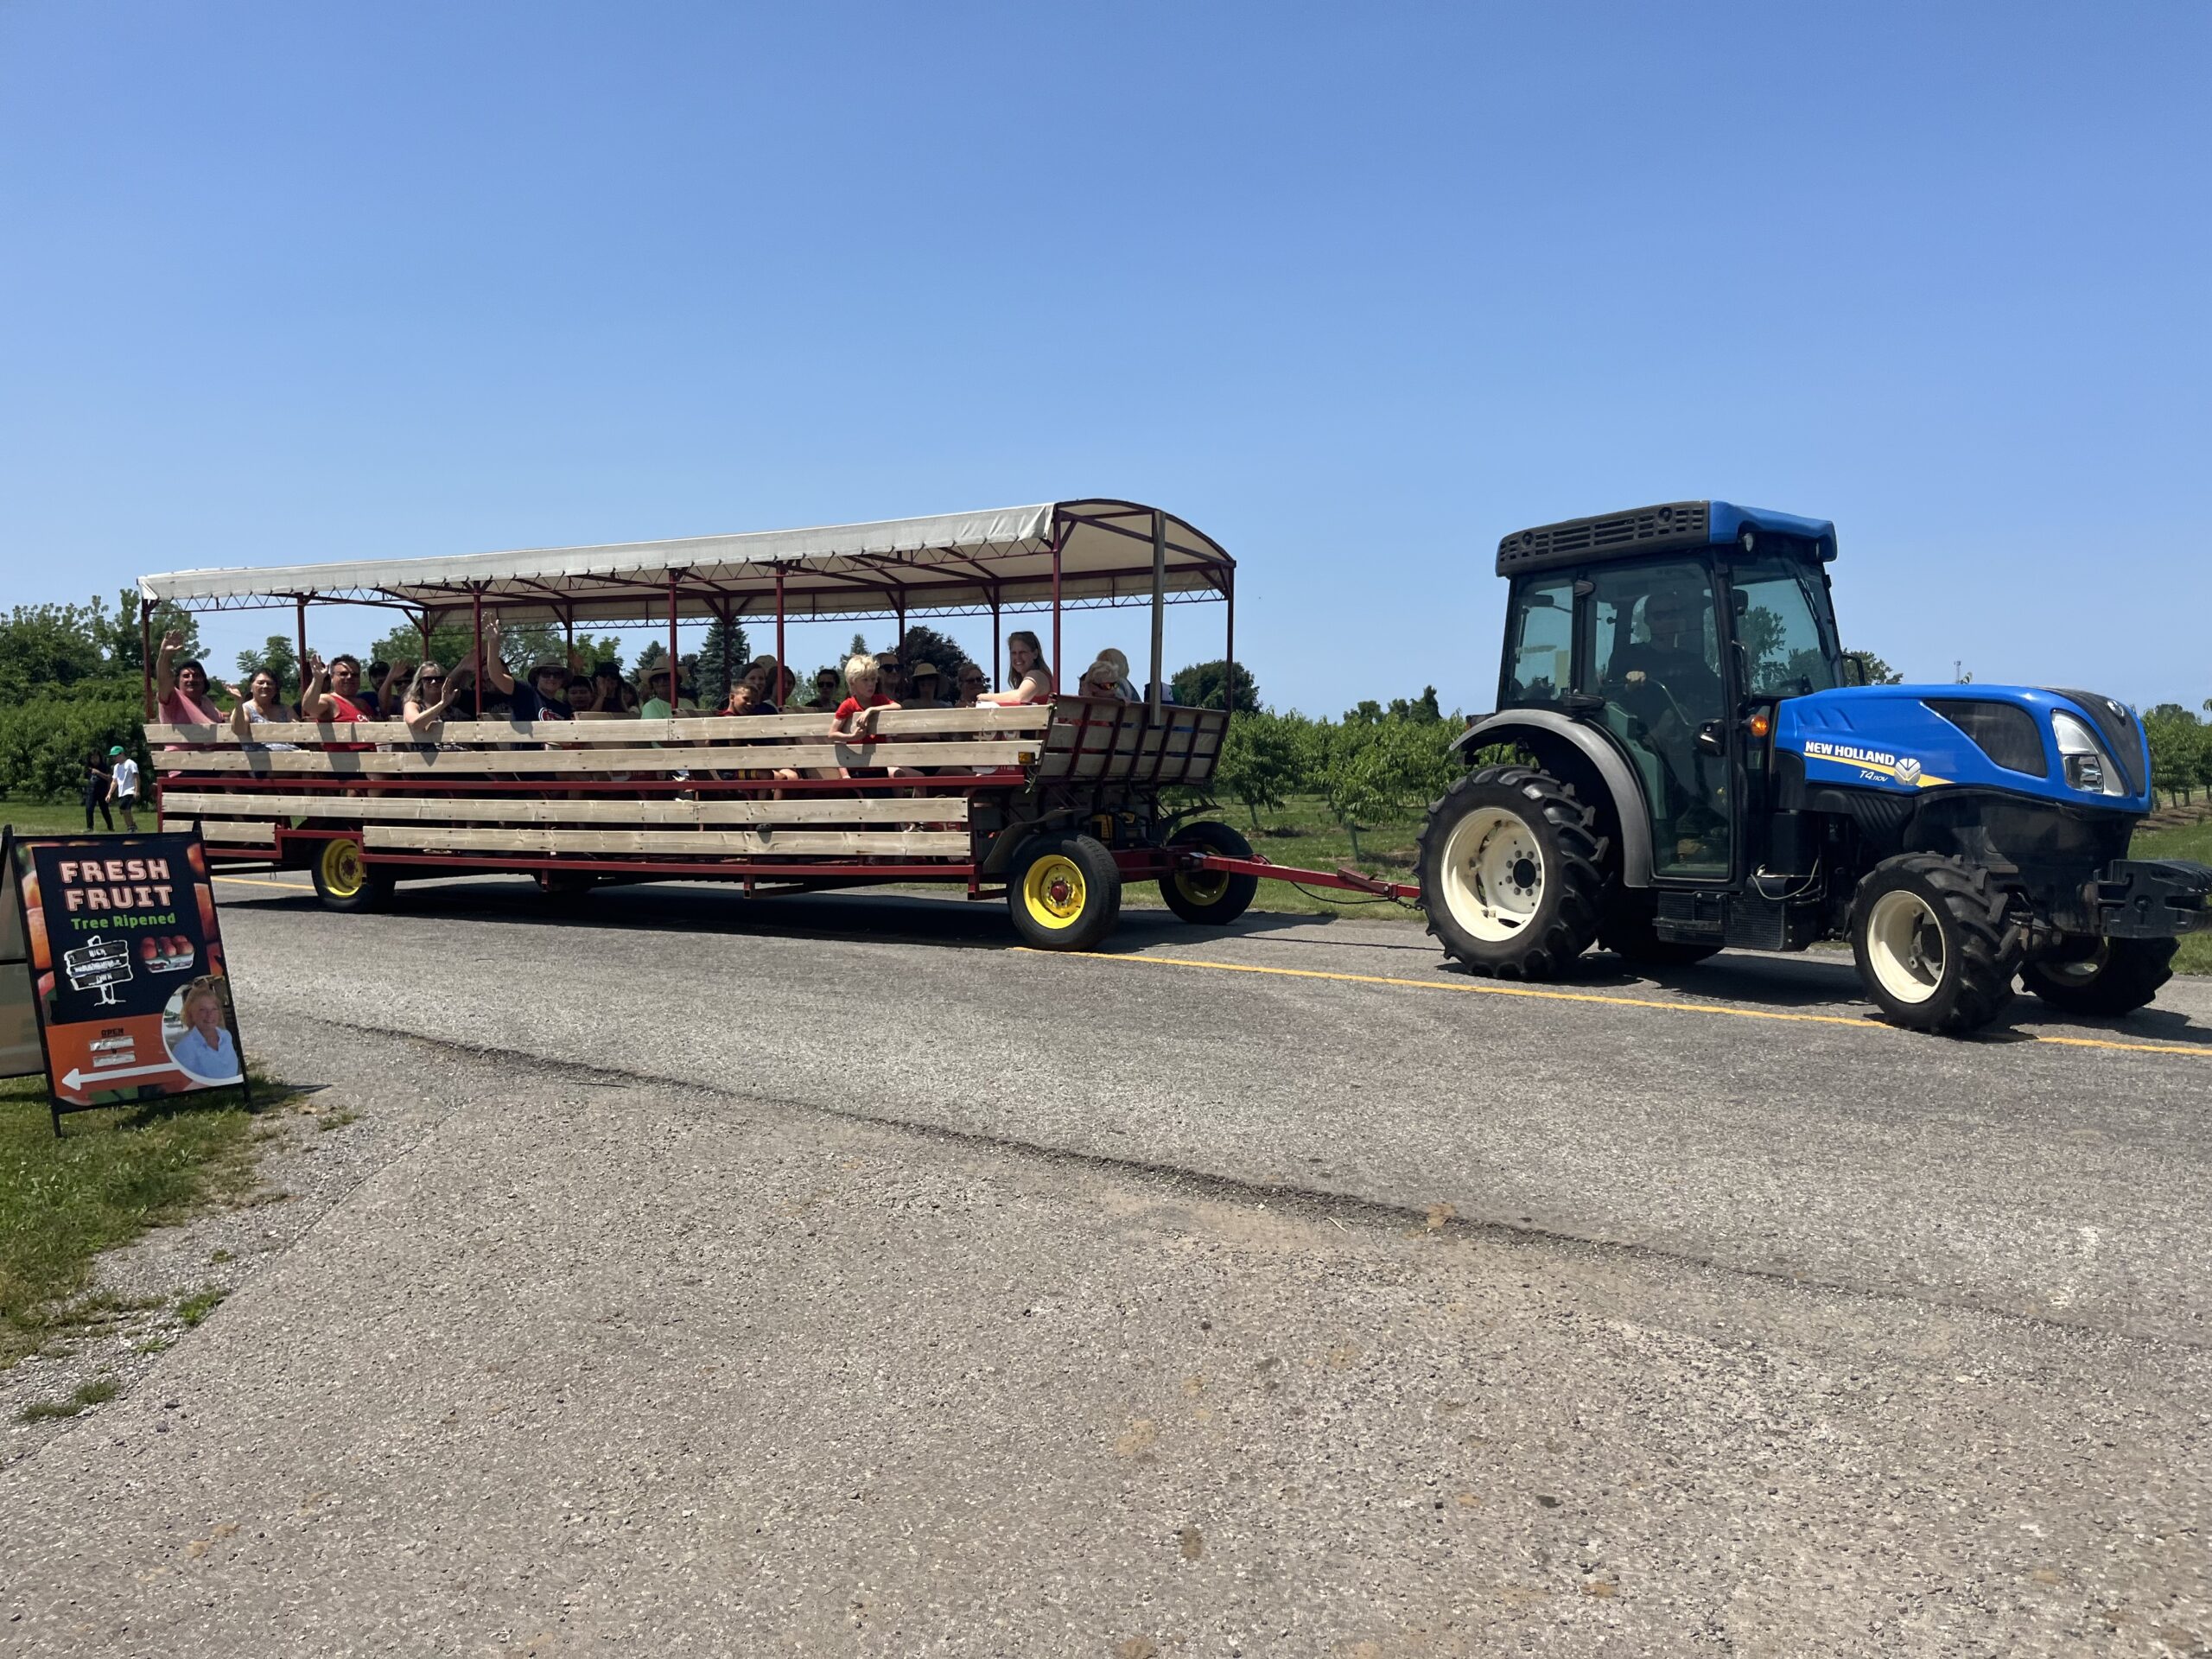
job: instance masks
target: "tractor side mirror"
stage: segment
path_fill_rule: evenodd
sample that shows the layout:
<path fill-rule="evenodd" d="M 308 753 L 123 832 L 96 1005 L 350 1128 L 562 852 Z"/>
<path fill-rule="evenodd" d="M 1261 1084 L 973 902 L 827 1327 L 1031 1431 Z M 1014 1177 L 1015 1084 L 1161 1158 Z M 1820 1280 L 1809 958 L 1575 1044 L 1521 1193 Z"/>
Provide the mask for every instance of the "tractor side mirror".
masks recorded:
<path fill-rule="evenodd" d="M 1726 755 L 1726 746 L 1723 722 L 1713 721 L 1704 722 L 1699 727 L 1695 737 L 1695 746 L 1701 753 L 1715 757 Z"/>
<path fill-rule="evenodd" d="M 1846 654 L 1841 660 L 1841 681 L 1845 686 L 1863 687 L 1869 683 L 1867 670 L 1863 659 L 1853 654 Z"/>

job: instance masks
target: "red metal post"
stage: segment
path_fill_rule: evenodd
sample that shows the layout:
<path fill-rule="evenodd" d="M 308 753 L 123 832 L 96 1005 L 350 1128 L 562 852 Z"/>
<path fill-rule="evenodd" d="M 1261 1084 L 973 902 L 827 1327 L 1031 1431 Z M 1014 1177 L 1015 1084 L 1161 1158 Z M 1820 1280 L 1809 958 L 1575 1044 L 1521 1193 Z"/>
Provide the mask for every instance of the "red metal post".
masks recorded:
<path fill-rule="evenodd" d="M 1050 690 L 1057 694 L 1061 669 L 1060 659 L 1062 649 L 1062 553 L 1060 528 L 1056 519 L 1054 526 L 1052 548 L 1052 652 Z"/>
<path fill-rule="evenodd" d="M 1224 594 L 1227 617 L 1224 656 L 1224 710 L 1233 715 L 1235 709 L 1234 664 L 1234 569 L 1224 572 Z"/>
<path fill-rule="evenodd" d="M 297 677 L 302 701 L 309 677 L 308 665 L 308 641 L 306 620 L 307 601 L 303 595 L 296 600 Z M 304 713 L 296 706 L 296 713 Z"/>
<path fill-rule="evenodd" d="M 777 607 L 775 653 L 777 664 L 775 687 L 780 690 L 785 660 L 785 570 L 779 564 L 776 571 L 776 592 Z M 779 700 L 778 705 L 780 709 L 783 704 Z"/>
<path fill-rule="evenodd" d="M 991 688 L 995 692 L 1002 689 L 1000 679 L 1001 612 L 997 590 L 994 586 L 991 605 L 993 632 L 990 664 Z"/>
<path fill-rule="evenodd" d="M 486 678 L 486 661 L 484 654 L 482 596 L 480 588 L 473 592 L 472 598 L 475 669 L 472 677 L 473 716 L 480 720 L 483 713 L 483 689 Z"/>
<path fill-rule="evenodd" d="M 668 700 L 671 719 L 675 717 L 680 694 L 680 687 L 677 658 L 677 582 L 676 575 L 672 569 L 668 575 L 669 601 L 668 665 L 670 695 Z"/>
<path fill-rule="evenodd" d="M 905 645 L 906 627 L 905 588 L 897 589 L 895 599 L 897 629 L 897 637 L 894 651 L 899 660 L 902 669 L 906 668 Z"/>

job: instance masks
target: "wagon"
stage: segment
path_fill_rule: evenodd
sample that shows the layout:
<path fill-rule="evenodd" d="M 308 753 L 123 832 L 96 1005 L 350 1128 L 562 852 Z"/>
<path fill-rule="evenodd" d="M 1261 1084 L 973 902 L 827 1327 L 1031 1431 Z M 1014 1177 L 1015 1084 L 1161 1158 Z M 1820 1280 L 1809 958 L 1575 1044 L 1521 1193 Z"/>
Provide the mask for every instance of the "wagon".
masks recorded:
<path fill-rule="evenodd" d="M 1228 825 L 1174 808 L 1166 791 L 1201 804 L 1221 753 L 1232 709 L 1181 707 L 1166 699 L 1160 658 L 1166 605 L 1213 601 L 1224 610 L 1224 666 L 1234 663 L 1235 561 L 1212 540 L 1166 511 L 1123 500 L 1092 499 L 799 531 L 435 558 L 183 572 L 141 579 L 143 631 L 158 604 L 195 612 L 281 607 L 294 611 L 304 663 L 311 615 L 334 607 L 389 607 L 411 618 L 429 649 L 433 630 L 465 622 L 480 645 L 487 620 L 561 626 L 665 624 L 671 662 L 681 622 L 772 623 L 779 664 L 791 620 L 893 619 L 903 639 L 909 616 L 990 616 L 995 667 L 1007 612 L 1049 612 L 1052 663 L 1059 668 L 1063 617 L 1069 609 L 1141 605 L 1150 611 L 1148 695 L 1138 702 L 1060 695 L 1036 706 L 884 710 L 872 746 L 832 741 L 826 713 L 578 721 L 450 720 L 418 739 L 398 723 L 259 725 L 246 746 L 222 727 L 148 725 L 163 825 L 196 824 L 213 859 L 308 869 L 323 905 L 344 912 L 377 908 L 402 880 L 474 873 L 527 873 L 554 893 L 612 880 L 727 880 L 760 895 L 887 883 L 944 883 L 976 899 L 1005 899 L 1019 933 L 1043 948 L 1090 949 L 1114 926 L 1125 882 L 1153 880 L 1184 919 L 1220 926 L 1243 912 L 1268 866 Z M 1300 876 L 1373 888 L 1356 874 Z M 921 769 L 919 778 L 874 775 L 892 766 Z"/>

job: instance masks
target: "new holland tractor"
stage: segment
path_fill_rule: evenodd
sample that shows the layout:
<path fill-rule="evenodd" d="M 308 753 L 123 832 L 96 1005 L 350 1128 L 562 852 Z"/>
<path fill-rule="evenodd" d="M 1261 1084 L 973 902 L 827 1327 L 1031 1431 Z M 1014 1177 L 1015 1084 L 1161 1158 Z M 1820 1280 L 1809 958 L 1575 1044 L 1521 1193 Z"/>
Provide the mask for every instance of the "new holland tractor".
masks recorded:
<path fill-rule="evenodd" d="M 2140 720 L 2122 703 L 2095 693 L 1977 684 L 1865 685 L 1839 648 L 1827 571 L 1838 548 L 1833 524 L 1711 501 L 1683 501 L 1516 531 L 1499 543 L 1496 571 L 1511 582 L 1497 712 L 1474 723 L 1459 741 L 1478 764 L 1432 807 L 1421 842 L 1420 880 L 1430 929 L 1448 953 L 1476 972 L 1530 981 L 1561 976 L 1595 944 L 1639 966 L 1687 965 L 1728 947 L 1795 951 L 1827 938 L 1848 938 L 1866 991 L 1891 1020 L 1912 1028 L 1961 1033 L 1987 1024 L 2011 1001 L 2017 982 L 2059 1009 L 2110 1016 L 2143 1007 L 2169 977 L 2180 935 L 2212 925 L 2212 868 L 2126 857 L 2133 829 L 2150 809 L 2148 748 Z"/>

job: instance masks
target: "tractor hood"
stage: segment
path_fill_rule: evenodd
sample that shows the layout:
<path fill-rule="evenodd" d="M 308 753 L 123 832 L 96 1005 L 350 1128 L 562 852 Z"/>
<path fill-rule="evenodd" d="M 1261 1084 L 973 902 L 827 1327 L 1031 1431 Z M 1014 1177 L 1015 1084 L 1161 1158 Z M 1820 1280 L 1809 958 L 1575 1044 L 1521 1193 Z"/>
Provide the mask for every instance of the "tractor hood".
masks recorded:
<path fill-rule="evenodd" d="M 1910 793 L 1941 788 L 1998 789 L 2075 809 L 2143 814 L 2150 810 L 2148 746 L 2141 722 L 2126 706 L 2101 695 L 2071 690 L 1948 683 L 1843 688 L 1784 700 L 1776 708 L 1775 749 L 1802 758 L 1807 784 Z"/>

